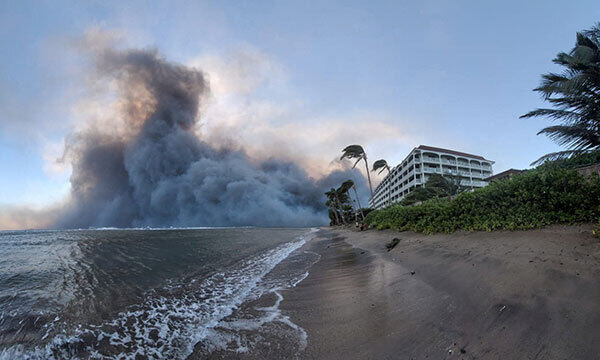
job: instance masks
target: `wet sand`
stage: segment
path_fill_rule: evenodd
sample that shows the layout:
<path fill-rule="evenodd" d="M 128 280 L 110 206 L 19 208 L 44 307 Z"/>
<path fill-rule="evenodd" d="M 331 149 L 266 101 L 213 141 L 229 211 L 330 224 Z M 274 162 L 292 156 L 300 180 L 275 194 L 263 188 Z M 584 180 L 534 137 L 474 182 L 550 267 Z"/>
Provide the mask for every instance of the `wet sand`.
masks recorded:
<path fill-rule="evenodd" d="M 304 246 L 322 255 L 320 261 L 313 265 L 307 278 L 294 288 L 285 291 L 280 308 L 293 322 L 306 330 L 308 337 L 307 348 L 298 354 L 299 358 L 315 359 L 595 359 L 600 357 L 600 242 L 591 236 L 591 226 L 551 227 L 539 230 L 511 232 L 463 232 L 429 236 L 416 233 L 372 230 L 364 232 L 328 228 L 321 231 L 318 237 Z M 384 246 L 395 237 L 401 238 L 400 243 L 389 253 Z"/>

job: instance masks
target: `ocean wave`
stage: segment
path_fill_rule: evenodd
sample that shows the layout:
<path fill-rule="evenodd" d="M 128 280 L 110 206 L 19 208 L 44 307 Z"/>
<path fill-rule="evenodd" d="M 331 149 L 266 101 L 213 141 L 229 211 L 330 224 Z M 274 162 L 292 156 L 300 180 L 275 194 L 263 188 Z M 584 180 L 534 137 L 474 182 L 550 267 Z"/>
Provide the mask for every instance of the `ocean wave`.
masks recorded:
<path fill-rule="evenodd" d="M 224 271 L 216 273 L 202 280 L 192 280 L 186 283 L 177 283 L 173 282 L 162 288 L 149 292 L 142 304 L 132 306 L 128 311 L 120 313 L 115 319 L 96 325 L 80 326 L 69 334 L 63 333 L 55 336 L 42 348 L 28 349 L 21 345 L 14 346 L 0 351 L 0 359 L 24 358 L 29 359 L 75 358 L 110 359 L 135 359 L 137 355 L 152 359 L 171 358 L 185 358 L 193 352 L 194 345 L 215 334 L 214 328 L 218 326 L 236 326 L 235 323 L 225 324 L 222 320 L 230 315 L 245 301 L 250 297 L 257 297 L 268 291 L 276 292 L 278 299 L 273 306 L 260 309 L 266 316 L 252 323 L 245 323 L 246 327 L 258 326 L 275 319 L 288 324 L 291 328 L 295 328 L 305 342 L 306 334 L 279 312 L 278 307 L 282 297 L 278 290 L 291 284 L 271 282 L 268 286 L 263 284 L 266 276 L 280 263 L 312 237 L 317 229 L 312 228 L 309 232 L 292 242 L 285 243 L 239 263 Z M 296 284 L 302 279 L 294 278 L 292 283 Z M 61 323 L 57 317 L 53 323 Z"/>

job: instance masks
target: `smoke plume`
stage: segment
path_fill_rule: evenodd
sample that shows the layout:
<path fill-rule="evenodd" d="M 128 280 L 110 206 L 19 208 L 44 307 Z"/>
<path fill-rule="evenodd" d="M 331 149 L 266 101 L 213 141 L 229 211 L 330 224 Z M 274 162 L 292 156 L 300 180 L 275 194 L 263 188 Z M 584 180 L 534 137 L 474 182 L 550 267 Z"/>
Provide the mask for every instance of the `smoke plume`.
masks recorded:
<path fill-rule="evenodd" d="M 120 50 L 107 48 L 96 51 L 95 57 L 97 75 L 117 85 L 119 109 L 117 119 L 74 131 L 66 140 L 64 160 L 70 162 L 72 169 L 70 198 L 54 226 L 59 228 L 166 226 L 308 226 L 328 223 L 323 192 L 350 178 L 356 180 L 359 191 L 366 194 L 364 178 L 358 171 L 338 170 L 320 179 L 313 179 L 294 162 L 273 156 L 259 161 L 251 160 L 240 147 L 225 144 L 216 147 L 202 140 L 193 130 L 200 118 L 201 103 L 209 91 L 209 84 L 206 76 L 199 70 L 168 62 L 153 50 Z"/>

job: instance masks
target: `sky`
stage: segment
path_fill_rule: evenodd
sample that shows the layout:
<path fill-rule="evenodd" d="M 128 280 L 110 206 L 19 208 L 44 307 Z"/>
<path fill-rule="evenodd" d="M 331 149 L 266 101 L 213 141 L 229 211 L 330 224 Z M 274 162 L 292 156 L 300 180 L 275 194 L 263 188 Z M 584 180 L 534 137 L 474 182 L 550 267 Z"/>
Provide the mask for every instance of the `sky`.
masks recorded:
<path fill-rule="evenodd" d="M 166 59 L 200 69 L 209 76 L 211 95 L 203 104 L 198 133 L 213 143 L 233 140 L 256 159 L 272 156 L 295 159 L 315 178 L 328 172 L 347 144 L 362 144 L 370 160 L 383 158 L 394 166 L 419 144 L 448 148 L 484 156 L 494 162 L 494 173 L 511 168 L 525 168 L 541 155 L 561 149 L 546 138 L 535 134 L 549 122 L 543 119 L 519 119 L 520 115 L 545 104 L 532 90 L 539 82 L 541 73 L 560 70 L 551 61 L 558 52 L 572 49 L 577 31 L 590 27 L 600 20 L 600 2 L 579 0 L 577 4 L 561 1 L 279 1 L 102 1 L 3 1 L 0 6 L 0 207 L 18 209 L 25 207 L 40 209 L 64 200 L 69 193 L 71 168 L 60 161 L 66 136 L 88 119 L 108 115 L 96 93 L 100 84 L 91 84 L 86 71 L 87 59 L 78 45 L 87 36 L 105 37 L 128 48 L 155 49 Z"/>

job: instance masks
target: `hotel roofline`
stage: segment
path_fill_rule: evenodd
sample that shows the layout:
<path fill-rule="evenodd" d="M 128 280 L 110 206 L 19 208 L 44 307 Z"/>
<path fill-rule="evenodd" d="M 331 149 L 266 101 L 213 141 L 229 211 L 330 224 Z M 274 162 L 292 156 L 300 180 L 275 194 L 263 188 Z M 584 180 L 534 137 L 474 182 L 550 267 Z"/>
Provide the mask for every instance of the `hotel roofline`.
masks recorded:
<path fill-rule="evenodd" d="M 489 160 L 481 156 L 462 152 L 457 151 L 453 150 L 435 147 L 424 145 L 419 145 L 416 149 L 439 152 L 447 153 L 452 154 L 458 156 L 468 157 L 477 159 L 490 162 L 491 162 L 492 164 L 496 162 Z"/>

